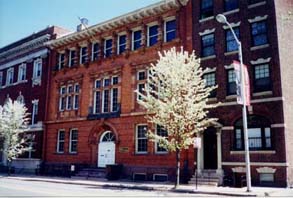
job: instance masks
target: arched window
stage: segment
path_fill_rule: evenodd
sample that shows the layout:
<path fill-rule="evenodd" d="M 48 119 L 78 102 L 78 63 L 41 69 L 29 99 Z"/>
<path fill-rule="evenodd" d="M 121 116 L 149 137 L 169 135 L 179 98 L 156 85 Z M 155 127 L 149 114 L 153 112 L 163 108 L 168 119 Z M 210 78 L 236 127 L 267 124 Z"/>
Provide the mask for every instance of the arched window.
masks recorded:
<path fill-rule="evenodd" d="M 106 132 L 102 135 L 102 136 L 100 140 L 100 142 L 114 142 L 115 141 L 115 137 L 114 133 L 110 132 L 112 131 L 108 131 Z"/>
<path fill-rule="evenodd" d="M 270 122 L 265 118 L 261 116 L 253 115 L 249 116 L 247 120 L 248 126 L 248 139 L 249 149 L 252 150 L 268 150 L 272 149 L 272 142 L 271 133 Z M 234 149 L 237 150 L 244 150 L 244 138 L 243 127 L 242 118 L 237 121 L 236 122 L 234 126 Z"/>

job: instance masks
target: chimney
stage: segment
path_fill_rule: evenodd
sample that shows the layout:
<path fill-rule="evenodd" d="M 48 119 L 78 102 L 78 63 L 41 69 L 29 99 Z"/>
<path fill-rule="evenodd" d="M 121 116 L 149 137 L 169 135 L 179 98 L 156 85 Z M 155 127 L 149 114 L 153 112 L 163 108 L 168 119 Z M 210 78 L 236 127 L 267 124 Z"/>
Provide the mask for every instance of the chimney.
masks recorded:
<path fill-rule="evenodd" d="M 88 19 L 84 18 L 82 18 L 80 19 L 81 25 L 80 23 L 77 27 L 77 32 L 84 30 L 88 25 Z"/>

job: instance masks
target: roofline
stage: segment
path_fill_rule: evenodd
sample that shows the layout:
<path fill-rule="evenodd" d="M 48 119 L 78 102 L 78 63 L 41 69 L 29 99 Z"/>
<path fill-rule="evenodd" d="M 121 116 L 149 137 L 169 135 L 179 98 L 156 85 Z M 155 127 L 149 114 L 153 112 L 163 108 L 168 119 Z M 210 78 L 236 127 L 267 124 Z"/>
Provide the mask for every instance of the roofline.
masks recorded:
<path fill-rule="evenodd" d="M 81 31 L 66 35 L 54 40 L 49 41 L 45 43 L 46 45 L 51 47 L 52 48 L 60 46 L 64 44 L 68 44 L 75 40 L 83 39 L 87 37 L 96 33 L 100 33 L 105 30 L 109 29 L 114 28 L 125 23 L 129 23 L 141 18 L 153 15 L 153 14 L 157 14 L 166 10 L 169 10 L 174 8 L 178 8 L 187 4 L 189 0 L 161 0 L 160 2 L 156 3 L 150 5 L 119 16 L 105 21 L 89 27 Z"/>

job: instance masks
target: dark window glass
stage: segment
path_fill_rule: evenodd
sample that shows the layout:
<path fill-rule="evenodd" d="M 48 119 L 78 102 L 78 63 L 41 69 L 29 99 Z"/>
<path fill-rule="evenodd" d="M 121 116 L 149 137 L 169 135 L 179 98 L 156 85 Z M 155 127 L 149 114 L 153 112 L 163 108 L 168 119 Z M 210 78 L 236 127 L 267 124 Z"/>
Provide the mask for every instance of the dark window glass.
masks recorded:
<path fill-rule="evenodd" d="M 213 16 L 213 0 L 201 0 L 201 7 L 200 14 L 201 14 L 200 18 L 203 19 L 208 17 Z"/>
<path fill-rule="evenodd" d="M 93 60 L 98 60 L 99 54 L 99 44 L 98 43 L 94 43 L 92 49 L 93 50 L 92 53 L 92 60 L 95 61 Z"/>
<path fill-rule="evenodd" d="M 209 35 L 205 35 L 201 37 L 202 41 L 202 57 L 205 57 L 210 56 L 215 54 L 215 48 L 214 44 L 215 46 L 214 34 L 207 34 Z"/>
<path fill-rule="evenodd" d="M 161 126 L 157 125 L 157 135 L 163 137 L 167 138 L 168 137 L 168 133 L 167 130 L 166 130 Z M 167 152 L 167 150 L 159 145 L 159 142 L 157 142 L 157 152 Z"/>
<path fill-rule="evenodd" d="M 139 71 L 138 74 L 138 80 L 145 80 L 146 78 L 146 72 L 144 71 Z"/>
<path fill-rule="evenodd" d="M 104 90 L 103 93 L 103 112 L 109 112 L 109 90 Z"/>
<path fill-rule="evenodd" d="M 77 151 L 78 135 L 78 131 L 76 130 L 71 130 L 70 137 L 71 135 L 70 140 L 71 138 L 70 147 L 70 152 L 76 153 Z"/>
<path fill-rule="evenodd" d="M 70 54 L 69 66 L 74 66 L 75 65 L 76 51 L 72 50 L 71 49 Z"/>
<path fill-rule="evenodd" d="M 228 77 L 227 81 L 228 81 L 227 91 L 227 95 L 232 95 L 236 94 L 236 75 L 233 69 L 232 70 L 228 70 Z"/>
<path fill-rule="evenodd" d="M 111 81 L 110 80 L 109 78 L 105 79 L 104 80 L 104 87 L 105 87 L 109 86 Z"/>
<path fill-rule="evenodd" d="M 114 85 L 118 84 L 119 80 L 120 79 L 116 76 L 117 77 L 113 77 L 112 80 L 112 84 Z"/>
<path fill-rule="evenodd" d="M 101 80 L 96 80 L 96 83 L 95 88 L 101 88 Z"/>
<path fill-rule="evenodd" d="M 252 45 L 254 46 L 258 46 L 263 45 L 268 43 L 267 33 L 266 22 L 264 21 L 260 21 L 262 22 L 258 22 L 252 23 L 251 28 L 252 26 Z"/>
<path fill-rule="evenodd" d="M 65 55 L 66 54 L 62 53 L 60 54 L 59 55 L 59 61 L 58 66 L 59 64 L 59 69 L 60 69 L 64 68 L 65 64 Z"/>
<path fill-rule="evenodd" d="M 148 38 L 149 39 L 148 42 L 149 46 L 151 46 L 157 43 L 158 41 L 158 25 L 153 25 L 155 26 L 151 26 L 149 27 Z"/>
<path fill-rule="evenodd" d="M 123 35 L 119 36 L 119 49 L 118 54 L 119 54 L 123 53 L 126 49 L 126 35 Z"/>
<path fill-rule="evenodd" d="M 144 83 L 140 83 L 139 85 L 138 83 L 138 89 L 139 93 L 144 93 L 145 85 Z M 138 94 L 138 99 L 140 100 L 143 98 L 139 95 Z"/>
<path fill-rule="evenodd" d="M 87 62 L 87 47 L 83 47 L 81 48 L 81 52 L 80 57 L 81 55 L 80 59 L 80 63 L 82 64 L 86 62 Z"/>
<path fill-rule="evenodd" d="M 137 146 L 136 146 L 138 154 L 139 153 L 146 153 L 147 151 L 147 135 L 146 137 L 147 131 L 147 126 L 145 125 L 140 125 L 138 126 L 137 127 Z"/>
<path fill-rule="evenodd" d="M 271 83 L 270 78 L 269 65 L 267 64 L 263 64 L 265 65 L 258 65 L 254 67 L 254 91 L 257 92 L 266 91 L 271 90 Z"/>
<path fill-rule="evenodd" d="M 215 73 L 207 73 L 209 74 L 204 74 L 203 78 L 204 78 L 206 86 L 212 86 L 216 85 L 216 80 Z M 211 98 L 212 97 L 216 97 L 216 90 L 214 90 L 210 93 L 209 97 Z"/>
<path fill-rule="evenodd" d="M 112 54 L 112 43 L 113 43 L 112 39 L 109 39 L 105 41 L 105 47 L 104 56 L 106 57 L 110 57 Z"/>
<path fill-rule="evenodd" d="M 96 97 L 95 100 L 95 113 L 100 113 L 101 111 L 101 107 L 100 106 L 101 102 L 101 98 L 100 91 L 96 91 L 95 96 Z"/>
<path fill-rule="evenodd" d="M 118 88 L 113 88 L 112 91 L 112 110 L 113 112 L 117 112 L 118 110 Z"/>
<path fill-rule="evenodd" d="M 225 2 L 225 11 L 229 11 L 232 10 L 237 9 L 239 5 L 238 6 L 239 0 L 225 0 L 224 4 Z"/>
<path fill-rule="evenodd" d="M 231 30 L 227 30 L 226 33 L 226 52 L 237 51 L 238 49 L 238 45 L 235 39 Z M 239 40 L 239 28 L 233 28 L 236 35 Z"/>
<path fill-rule="evenodd" d="M 65 136 L 65 132 L 63 131 L 59 131 L 58 134 L 58 141 L 57 152 L 64 152 L 64 146 Z"/>
<path fill-rule="evenodd" d="M 139 30 L 134 32 L 133 33 L 133 48 L 132 46 L 133 50 L 135 50 L 141 47 L 141 30 Z"/>
<path fill-rule="evenodd" d="M 171 20 L 173 21 L 167 21 L 166 24 L 166 28 L 165 32 L 166 30 L 165 37 L 166 35 L 165 41 L 167 42 L 171 41 L 176 38 L 176 20 Z"/>

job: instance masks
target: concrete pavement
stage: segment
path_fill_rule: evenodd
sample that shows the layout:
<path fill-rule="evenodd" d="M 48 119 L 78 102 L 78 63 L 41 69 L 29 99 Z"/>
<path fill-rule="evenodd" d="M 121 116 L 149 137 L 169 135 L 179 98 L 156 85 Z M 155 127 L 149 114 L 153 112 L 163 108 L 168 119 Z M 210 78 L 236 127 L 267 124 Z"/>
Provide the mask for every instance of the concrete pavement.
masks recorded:
<path fill-rule="evenodd" d="M 242 197 L 254 197 L 258 196 L 263 197 L 275 197 L 279 196 L 286 197 L 293 197 L 293 189 L 285 188 L 276 188 L 254 187 L 252 188 L 252 192 L 246 192 L 246 188 L 218 187 L 199 186 L 196 190 L 194 185 L 190 185 L 182 184 L 178 189 L 174 189 L 174 185 L 172 183 L 144 182 L 132 182 L 128 180 L 109 181 L 105 179 L 88 180 L 80 179 L 65 178 L 55 177 L 35 176 L 27 175 L 17 175 L 9 176 L 1 175 L 0 177 L 4 177 L 8 179 L 27 181 L 34 181 L 56 183 L 68 184 L 81 185 L 88 185 L 107 188 L 134 189 L 139 190 L 156 191 L 154 190 L 161 191 L 179 192 L 186 193 L 201 194 L 212 195 Z"/>

